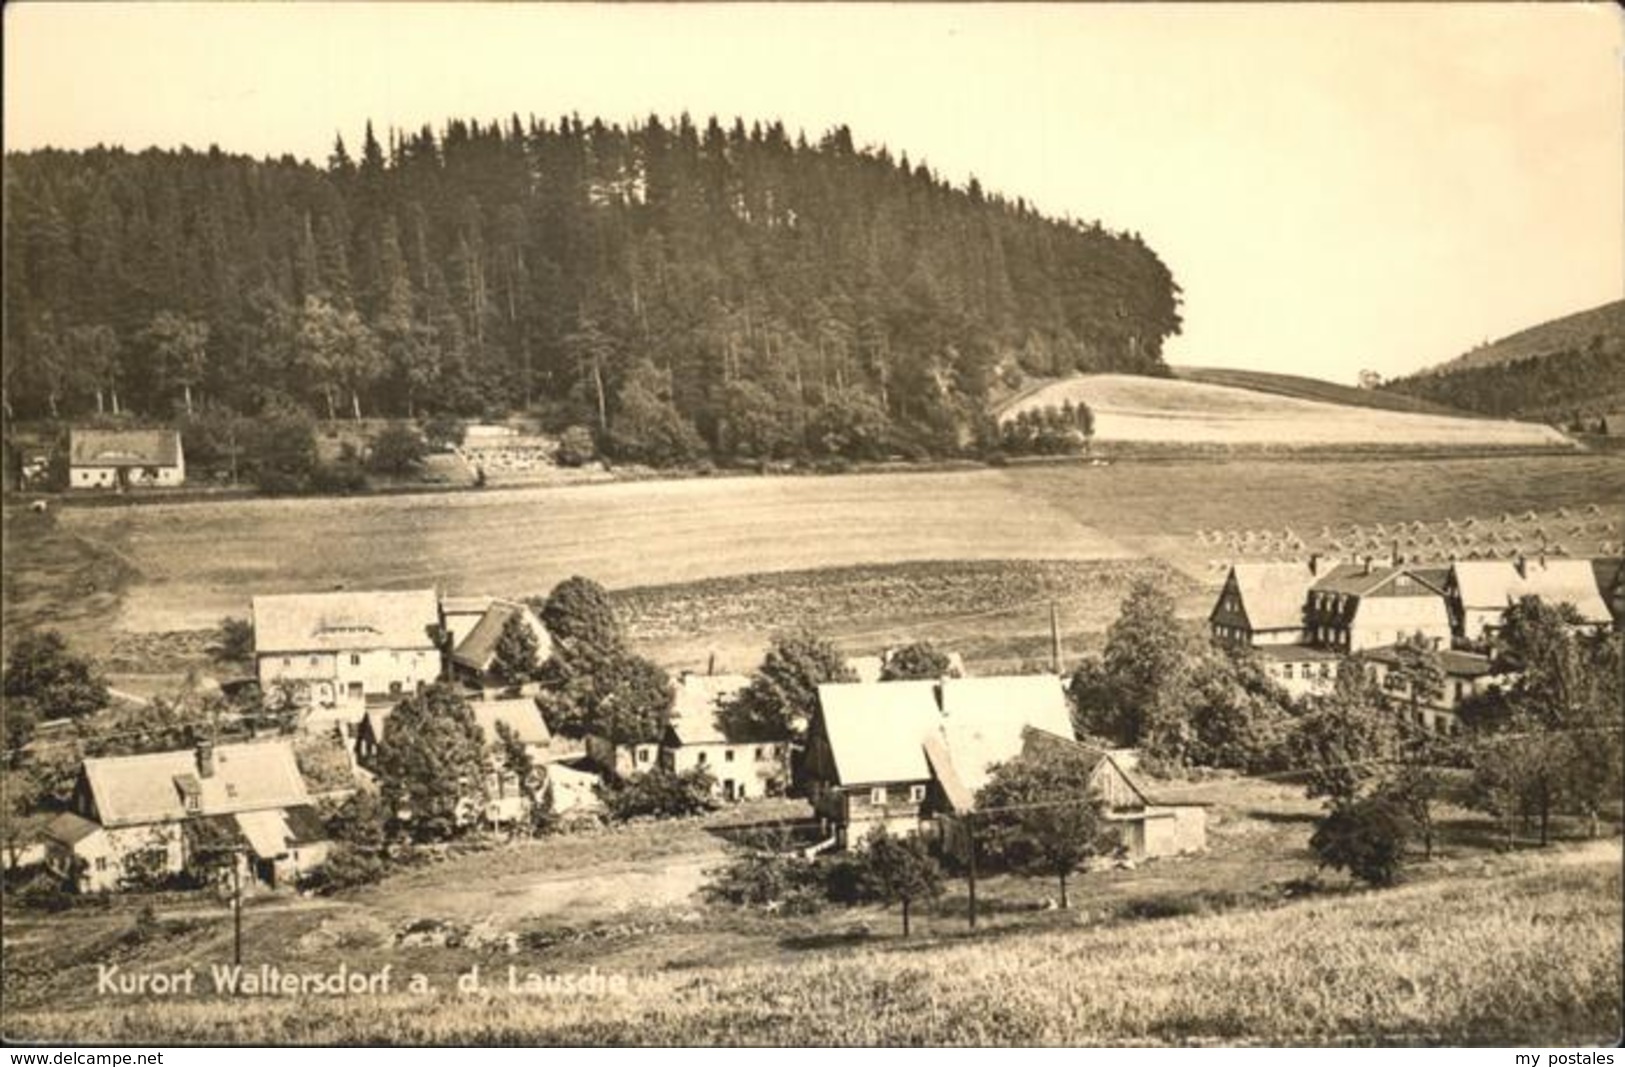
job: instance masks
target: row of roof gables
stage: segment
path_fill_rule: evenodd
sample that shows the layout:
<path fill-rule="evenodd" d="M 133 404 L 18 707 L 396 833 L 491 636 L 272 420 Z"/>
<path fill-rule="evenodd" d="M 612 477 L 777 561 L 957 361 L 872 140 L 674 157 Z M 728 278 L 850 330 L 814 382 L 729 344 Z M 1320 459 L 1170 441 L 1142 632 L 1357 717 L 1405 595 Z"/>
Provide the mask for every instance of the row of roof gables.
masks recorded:
<path fill-rule="evenodd" d="M 1294 629 L 1303 625 L 1303 612 L 1311 593 L 1327 591 L 1354 597 L 1370 596 L 1401 575 L 1407 575 L 1442 597 L 1454 595 L 1468 609 L 1503 609 L 1526 595 L 1572 604 L 1586 622 L 1605 622 L 1612 618 L 1600 591 L 1597 570 L 1590 559 L 1559 559 L 1516 561 L 1457 561 L 1448 568 L 1368 563 L 1351 564 L 1315 559 L 1295 562 L 1240 562 L 1230 568 L 1249 622 L 1255 630 Z"/>

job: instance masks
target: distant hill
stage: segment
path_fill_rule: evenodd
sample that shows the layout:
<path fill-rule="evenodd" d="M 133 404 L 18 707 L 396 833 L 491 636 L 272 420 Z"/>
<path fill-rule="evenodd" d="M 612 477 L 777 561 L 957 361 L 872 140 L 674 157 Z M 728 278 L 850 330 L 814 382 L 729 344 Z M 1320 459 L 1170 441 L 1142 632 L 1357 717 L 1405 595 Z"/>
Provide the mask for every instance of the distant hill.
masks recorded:
<path fill-rule="evenodd" d="M 1496 416 L 1586 424 L 1604 412 L 1625 410 L 1625 301 L 1619 301 L 1533 326 L 1419 373 L 1385 383 L 1384 392 Z"/>
<path fill-rule="evenodd" d="M 1180 366 L 1171 368 L 1175 377 L 1188 381 L 1240 388 L 1307 400 L 1413 413 L 1471 417 L 1471 413 L 1400 393 L 1347 386 L 1303 376 L 1236 369 Z"/>
<path fill-rule="evenodd" d="M 1101 373 L 1059 379 L 1022 391 L 993 410 L 1002 422 L 1024 411 L 1084 402 L 1094 413 L 1095 438 L 1097 442 L 1218 448 L 1318 449 L 1421 448 L 1426 449 L 1541 448 L 1570 446 L 1569 438 L 1549 427 L 1503 420 L 1378 409 L 1204 382 Z"/>

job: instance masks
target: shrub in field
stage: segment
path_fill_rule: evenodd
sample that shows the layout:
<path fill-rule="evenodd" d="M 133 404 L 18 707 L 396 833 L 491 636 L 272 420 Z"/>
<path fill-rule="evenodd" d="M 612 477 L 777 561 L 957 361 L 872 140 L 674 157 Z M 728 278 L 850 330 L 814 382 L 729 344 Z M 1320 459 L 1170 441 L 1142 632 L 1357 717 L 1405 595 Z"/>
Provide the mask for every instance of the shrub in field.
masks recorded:
<path fill-rule="evenodd" d="M 411 425 L 403 423 L 392 423 L 381 431 L 373 441 L 367 462 L 372 470 L 397 477 L 403 476 L 421 468 L 429 447 L 423 436 Z"/>
<path fill-rule="evenodd" d="M 947 676 L 950 672 L 950 661 L 948 656 L 927 640 L 907 645 L 894 651 L 887 657 L 880 676 L 882 681 L 902 680 L 937 679 Z"/>
<path fill-rule="evenodd" d="M 861 859 L 864 873 L 863 880 L 868 889 L 877 899 L 901 905 L 903 934 L 906 938 L 910 933 L 910 909 L 915 901 L 931 899 L 942 895 L 944 889 L 942 868 L 919 836 L 901 838 L 888 835 L 883 826 L 877 826 L 867 839 Z"/>
<path fill-rule="evenodd" d="M 698 814 L 717 809 L 719 804 L 713 795 L 714 779 L 705 768 L 699 767 L 683 772 L 674 772 L 661 766 L 618 782 L 599 783 L 596 790 L 610 818 L 622 821 L 642 816 L 675 817 Z"/>
<path fill-rule="evenodd" d="M 983 849 L 990 860 L 1016 870 L 1058 877 L 1061 908 L 1068 907 L 1067 882 L 1069 875 L 1089 858 L 1115 849 L 1116 840 L 1105 824 L 1103 802 L 1091 789 L 1091 778 L 1097 764 L 1088 752 L 1080 747 L 1058 744 L 994 766 L 990 780 L 977 795 L 977 810 L 985 811 Z"/>
<path fill-rule="evenodd" d="M 221 620 L 218 630 L 218 639 L 215 651 L 215 657 L 218 661 L 226 663 L 249 663 L 254 659 L 255 637 L 252 621 L 227 616 Z"/>
<path fill-rule="evenodd" d="M 591 431 L 580 425 L 572 425 L 561 434 L 556 458 L 559 465 L 565 467 L 580 467 L 596 458 L 597 448 Z"/>
<path fill-rule="evenodd" d="M 1318 822 L 1310 843 L 1322 866 L 1342 870 L 1371 885 L 1388 886 L 1396 882 L 1407 842 L 1415 829 L 1404 798 L 1378 793 L 1364 798 L 1338 804 Z"/>
<path fill-rule="evenodd" d="M 362 492 L 368 487 L 366 471 L 359 462 L 352 459 L 341 458 L 329 463 L 318 464 L 310 474 L 309 487 L 319 493 L 336 494 L 341 495 Z"/>
<path fill-rule="evenodd" d="M 738 906 L 762 907 L 787 915 L 810 915 L 822 908 L 826 895 L 826 877 L 820 863 L 792 854 L 788 855 L 754 850 L 738 852 L 727 865 L 711 873 L 711 879 L 704 888 L 704 895 L 710 901 Z"/>
<path fill-rule="evenodd" d="M 430 417 L 424 421 L 422 431 L 423 438 L 433 447 L 445 450 L 461 445 L 464 439 L 466 427 L 463 421 L 451 415 L 441 414 Z"/>

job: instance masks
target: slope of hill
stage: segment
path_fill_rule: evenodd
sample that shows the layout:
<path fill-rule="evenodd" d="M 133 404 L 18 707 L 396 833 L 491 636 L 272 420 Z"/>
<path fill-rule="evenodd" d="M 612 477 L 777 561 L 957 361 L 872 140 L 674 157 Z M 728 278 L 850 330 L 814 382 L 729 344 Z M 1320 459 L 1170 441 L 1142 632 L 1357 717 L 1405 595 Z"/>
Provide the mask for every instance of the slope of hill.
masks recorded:
<path fill-rule="evenodd" d="M 1468 416 L 1472 413 L 1403 394 L 1342 385 L 1311 377 L 1238 369 L 1178 366 L 1171 369 L 1178 379 L 1215 385 L 1229 386 L 1302 399 L 1376 409 L 1451 416 Z"/>
<path fill-rule="evenodd" d="M 1083 402 L 1094 411 L 1096 441 L 1199 446 L 1297 448 L 1536 448 L 1573 446 L 1567 437 L 1550 427 L 1512 422 L 1382 410 L 1304 399 L 1208 383 L 1107 374 L 1066 378 L 1023 394 L 994 412 L 1002 422 L 1023 410 Z"/>
<path fill-rule="evenodd" d="M 1602 413 L 1625 409 L 1625 300 L 1540 324 L 1416 374 L 1386 383 L 1385 394 L 1416 398 L 1496 416 L 1544 419 L 1587 427 Z"/>
<path fill-rule="evenodd" d="M 1517 332 L 1438 365 L 1423 370 L 1418 374 L 1449 374 L 1472 368 L 1516 362 L 1533 357 L 1541 357 L 1585 348 L 1596 337 L 1614 340 L 1616 349 L 1619 341 L 1625 341 L 1625 299 L 1551 320 Z"/>

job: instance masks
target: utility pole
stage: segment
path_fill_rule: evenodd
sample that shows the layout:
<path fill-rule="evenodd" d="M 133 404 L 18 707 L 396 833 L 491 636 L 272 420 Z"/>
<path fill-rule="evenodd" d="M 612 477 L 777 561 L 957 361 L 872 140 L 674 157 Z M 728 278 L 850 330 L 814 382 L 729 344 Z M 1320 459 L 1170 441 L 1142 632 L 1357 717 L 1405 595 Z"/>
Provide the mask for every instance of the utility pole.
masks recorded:
<path fill-rule="evenodd" d="M 238 848 L 232 851 L 233 906 L 233 964 L 240 967 L 242 960 L 242 910 L 243 904 L 242 895 L 241 872 L 242 849 Z"/>
<path fill-rule="evenodd" d="M 1051 634 L 1052 670 L 1058 677 L 1062 672 L 1061 642 L 1058 621 L 1057 604 L 1052 600 L 1049 605 Z"/>
<path fill-rule="evenodd" d="M 976 891 L 977 881 L 977 849 L 975 812 L 968 812 L 965 821 L 968 839 L 968 922 L 970 929 L 975 930 L 977 923 Z"/>

